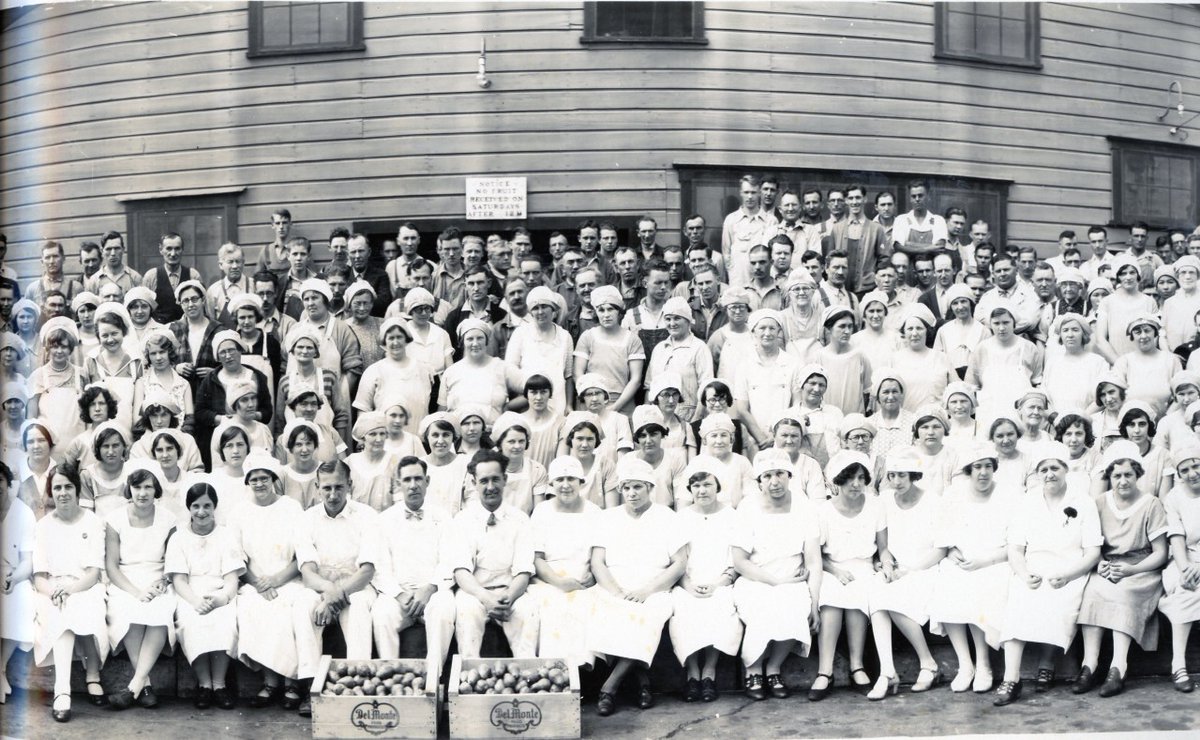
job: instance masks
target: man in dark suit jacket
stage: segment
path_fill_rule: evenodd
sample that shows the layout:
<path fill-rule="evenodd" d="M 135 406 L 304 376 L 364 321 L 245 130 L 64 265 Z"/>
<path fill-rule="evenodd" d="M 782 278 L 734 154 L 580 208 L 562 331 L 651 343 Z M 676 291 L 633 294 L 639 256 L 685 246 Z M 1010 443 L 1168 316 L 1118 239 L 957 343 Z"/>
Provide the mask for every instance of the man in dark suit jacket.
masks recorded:
<path fill-rule="evenodd" d="M 348 249 L 348 256 L 353 275 L 353 281 L 363 280 L 370 284 L 375 291 L 376 296 L 371 314 L 382 318 L 393 299 L 390 286 L 390 279 L 384 269 L 369 265 L 371 251 L 365 235 L 359 234 L 353 234 L 349 242 Z"/>
<path fill-rule="evenodd" d="M 878 262 L 889 257 L 893 248 L 888 243 L 884 226 L 866 217 L 864 210 L 867 194 L 865 186 L 852 183 L 844 188 L 848 212 L 845 218 L 832 224 L 822 243 L 824 255 L 836 251 L 845 252 L 849 259 L 849 271 L 846 282 L 849 290 L 859 295 L 874 289 L 875 285 L 874 273 Z"/>
<path fill-rule="evenodd" d="M 937 321 L 937 327 L 952 318 L 945 295 L 946 291 L 954 284 L 955 273 L 952 257 L 948 254 L 943 253 L 935 256 L 933 260 L 934 268 L 934 283 L 932 287 L 920 294 L 917 301 L 929 308 Z M 946 313 L 942 311 L 942 304 L 946 304 Z"/>

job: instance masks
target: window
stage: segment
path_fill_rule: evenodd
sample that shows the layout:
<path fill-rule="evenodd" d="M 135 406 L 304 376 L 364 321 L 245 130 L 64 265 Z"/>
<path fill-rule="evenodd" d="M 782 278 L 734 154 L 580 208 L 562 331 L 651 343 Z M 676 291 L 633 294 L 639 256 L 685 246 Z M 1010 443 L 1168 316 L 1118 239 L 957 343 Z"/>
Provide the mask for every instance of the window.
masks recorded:
<path fill-rule="evenodd" d="M 1200 220 L 1200 207 L 1197 203 L 1196 193 L 1200 185 L 1200 149 L 1111 138 L 1113 183 L 1113 225 L 1129 225 L 1137 221 L 1144 221 L 1156 228 L 1190 228 Z"/>
<path fill-rule="evenodd" d="M 208 278 L 215 277 L 209 274 L 216 263 L 216 254 L 220 245 L 228 241 L 237 241 L 237 200 L 244 187 L 235 189 L 199 194 L 175 194 L 164 197 L 150 196 L 130 196 L 119 198 L 126 208 L 127 258 L 131 267 L 142 272 L 160 265 L 159 242 L 161 235 L 167 233 L 178 233 L 184 239 L 184 264 L 200 270 Z"/>
<path fill-rule="evenodd" d="M 707 229 L 705 240 L 708 245 L 719 248 L 723 218 L 740 207 L 739 178 L 748 172 L 765 174 L 769 171 L 758 168 L 733 169 L 678 166 L 681 191 L 681 224 L 692 212 L 704 216 Z M 968 213 L 968 224 L 981 219 L 990 225 L 993 244 L 1005 243 L 1008 183 L 1004 181 L 926 176 L 929 185 L 929 210 L 942 215 L 949 206 L 962 207 Z M 768 170 L 779 178 L 779 194 L 789 189 L 801 193 L 808 188 L 820 188 L 823 202 L 829 189 L 859 182 L 868 188 L 866 214 L 871 217 L 875 216 L 874 198 L 881 191 L 890 192 L 896 199 L 897 214 L 912 210 L 908 202 L 907 182 L 923 175 L 912 173 L 873 173 L 823 170 Z M 828 210 L 822 210 L 822 219 L 829 216 Z"/>
<path fill-rule="evenodd" d="M 633 42 L 706 44 L 703 17 L 703 2 L 584 2 L 584 34 L 581 41 L 585 43 L 626 43 Z"/>
<path fill-rule="evenodd" d="M 252 57 L 361 50 L 365 48 L 363 37 L 363 7 L 361 2 L 281 2 L 252 0 L 248 6 L 249 33 L 248 56 Z"/>
<path fill-rule="evenodd" d="M 935 6 L 935 56 L 939 57 L 1019 66 L 1040 67 L 1040 11 L 1037 3 L 991 2 L 937 2 Z"/>

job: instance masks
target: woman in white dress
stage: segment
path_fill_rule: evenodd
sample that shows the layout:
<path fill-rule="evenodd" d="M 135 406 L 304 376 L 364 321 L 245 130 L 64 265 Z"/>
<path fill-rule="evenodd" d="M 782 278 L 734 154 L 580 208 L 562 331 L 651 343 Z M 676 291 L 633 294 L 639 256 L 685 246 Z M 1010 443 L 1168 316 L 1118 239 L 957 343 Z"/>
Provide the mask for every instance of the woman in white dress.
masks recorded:
<path fill-rule="evenodd" d="M 466 482 L 468 458 L 456 452 L 455 446 L 459 438 L 459 427 L 453 416 L 445 412 L 438 412 L 424 417 L 420 423 L 419 434 L 430 453 L 423 458 L 427 464 L 429 481 L 427 494 L 430 501 L 453 517 L 462 509 L 464 502 L 464 491 Z"/>
<path fill-rule="evenodd" d="M 820 621 L 818 636 L 819 654 L 818 673 L 808 693 L 809 701 L 819 701 L 827 696 L 831 687 L 836 646 L 844 623 L 848 642 L 850 675 L 853 686 L 864 693 L 871 685 L 863 665 L 869 609 L 868 599 L 874 575 L 873 561 L 877 553 L 887 550 L 887 537 L 882 507 L 874 494 L 868 495 L 871 478 L 871 461 L 861 453 L 844 450 L 834 455 L 825 468 L 825 477 L 832 484 L 831 497 L 815 503 L 822 544 L 822 562 L 825 573 L 819 595 Z M 891 687 L 899 684 L 893 676 Z"/>
<path fill-rule="evenodd" d="M 747 458 L 732 451 L 732 445 L 735 428 L 733 421 L 728 415 L 718 413 L 706 416 L 701 425 L 701 456 L 713 458 L 719 465 L 718 477 L 721 482 L 721 489 L 718 495 L 721 501 L 735 508 L 739 506 L 744 497 L 753 495 L 753 466 Z"/>
<path fill-rule="evenodd" d="M 916 419 L 906 408 L 906 386 L 896 370 L 885 366 L 876 370 L 872 382 L 874 390 L 874 412 L 869 418 L 877 430 L 872 442 L 872 451 L 877 455 L 886 455 L 893 447 L 910 445 L 912 436 L 912 422 Z"/>
<path fill-rule="evenodd" d="M 931 633 L 949 636 L 958 661 L 958 672 L 951 684 L 951 691 L 962 692 L 972 689 L 979 694 L 989 691 L 994 684 L 988 647 L 998 648 L 1010 573 L 1007 563 L 1006 536 L 1010 514 L 1024 489 L 1005 489 L 996 483 L 997 454 L 993 445 L 981 443 L 964 450 L 959 455 L 963 477 L 957 479 L 942 497 L 943 519 L 936 546 L 947 549 L 948 555 L 940 564 L 930 608 Z M 970 648 L 973 642 L 977 657 L 972 661 Z"/>
<path fill-rule="evenodd" d="M 33 556 L 35 623 L 34 658 L 37 666 L 54 665 L 54 697 L 52 715 L 56 721 L 65 722 L 71 718 L 71 664 L 77 648 L 83 657 L 89 701 L 99 707 L 106 702 L 99 673 L 110 648 L 106 621 L 105 587 L 101 579 L 105 564 L 105 524 L 98 516 L 80 506 L 80 482 L 73 472 L 57 468 L 48 475 L 47 488 L 55 509 L 36 523 Z"/>
<path fill-rule="evenodd" d="M 745 694 L 755 700 L 766 699 L 768 690 L 776 698 L 786 698 L 790 693 L 781 676 L 783 661 L 793 652 L 803 656 L 808 654 L 812 634 L 819 625 L 818 598 L 822 583 L 820 531 L 811 505 L 793 494 L 790 486 L 791 466 L 786 453 L 768 449 L 756 455 L 754 470 L 761 493 L 761 504 L 738 510 L 742 521 L 732 552 L 733 563 L 739 577 L 734 584 L 734 599 L 739 617 L 746 627 L 740 655 L 746 670 Z"/>
<path fill-rule="evenodd" d="M 680 524 L 688 539 L 687 567 L 679 583 L 671 591 L 674 612 L 668 624 L 672 644 L 676 657 L 688 672 L 684 698 L 686 702 L 715 701 L 717 694 L 715 681 L 719 654 L 736 655 L 742 639 L 743 626 L 738 617 L 733 598 L 733 584 L 736 578 L 731 549 L 737 538 L 739 518 L 735 510 L 718 499 L 720 486 L 715 467 L 710 465 L 707 469 L 698 469 L 689 476 L 687 484 L 693 504 L 679 511 Z"/>
<path fill-rule="evenodd" d="M 974 387 L 964 382 L 956 382 L 948 385 L 943 396 L 943 402 L 949 422 L 949 430 L 946 435 L 949 445 L 956 446 L 973 441 L 980 430 L 976 417 L 977 398 Z"/>
<path fill-rule="evenodd" d="M 237 614 L 238 659 L 263 675 L 263 687 L 251 701 L 251 706 L 264 707 L 283 701 L 283 707 L 294 710 L 299 707 L 303 697 L 295 683 L 298 659 L 293 612 L 293 603 L 305 594 L 294 549 L 295 534 L 300 526 L 303 512 L 295 500 L 283 495 L 277 463 L 271 458 L 264 456 L 248 460 L 245 481 L 252 494 L 250 502 L 231 513 L 231 528 L 246 563 L 236 601 Z M 311 629 L 311 624 L 300 624 L 301 629 Z"/>
<path fill-rule="evenodd" d="M 164 490 L 154 470 L 131 464 L 127 477 L 126 497 L 129 504 L 109 513 L 106 518 L 106 572 L 109 580 L 107 608 L 110 648 L 115 653 L 123 646 L 134 670 L 126 689 L 109 694 L 109 704 L 115 709 L 128 709 L 135 701 L 143 707 L 152 708 L 158 704 L 158 699 L 149 682 L 149 675 L 160 653 L 172 654 L 175 641 L 174 617 L 177 599 L 164 572 L 164 561 L 167 542 L 175 528 L 175 519 L 168 511 L 156 505 Z"/>
<path fill-rule="evenodd" d="M 1170 620 L 1172 632 L 1172 672 L 1174 689 L 1188 694 L 1195 686 L 1186 668 L 1186 649 L 1191 629 L 1200 616 L 1200 446 L 1194 443 L 1180 448 L 1174 455 L 1177 483 L 1163 500 L 1168 524 L 1167 534 L 1171 558 L 1163 573 L 1164 594 L 1159 603 L 1159 610 Z"/>
<path fill-rule="evenodd" d="M 1183 363 L 1179 356 L 1170 351 L 1160 347 L 1161 322 L 1158 316 L 1153 314 L 1145 314 L 1132 318 L 1126 329 L 1126 333 L 1133 340 L 1134 347 L 1117 358 L 1113 365 L 1113 373 L 1125 379 L 1128 385 L 1126 397 L 1130 400 L 1141 400 L 1151 405 L 1154 411 L 1153 418 L 1160 418 L 1171 401 L 1171 378 L 1183 369 Z"/>
<path fill-rule="evenodd" d="M 871 583 L 868 598 L 874 640 L 880 660 L 880 676 L 868 696 L 872 700 L 880 700 L 893 693 L 898 681 L 892 650 L 893 623 L 913 647 L 919 660 L 920 671 L 911 691 L 919 693 L 933 688 L 942 680 L 939 667 L 928 646 L 922 627 L 928 622 L 930 603 L 937 578 L 938 564 L 945 558 L 946 550 L 937 545 L 937 525 L 943 497 L 917 484 L 923 480 L 921 461 L 913 448 L 895 448 L 886 458 L 885 465 L 887 480 L 881 487 L 880 496 L 887 533 L 887 549 L 880 552 L 880 569 Z"/>
<path fill-rule="evenodd" d="M 447 369 L 441 378 L 437 403 L 440 410 L 457 410 L 468 404 L 477 404 L 490 408 L 496 416 L 505 409 L 510 399 L 521 394 L 526 376 L 513 364 L 489 354 L 493 333 L 491 325 L 478 319 L 469 318 L 462 321 L 457 328 L 458 337 L 463 349 L 463 357 Z M 555 388 L 550 400 L 551 406 L 558 414 L 565 407 L 563 382 L 560 375 L 559 380 L 549 377 Z"/>
<path fill-rule="evenodd" d="M 36 521 L 33 511 L 16 496 L 15 480 L 8 466 L 0 461 L 0 556 L 3 560 L 3 589 L 0 593 L 0 705 L 12 691 L 6 675 L 8 663 L 17 648 L 29 651 L 34 641 L 34 622 L 32 576 L 32 559 Z"/>
<path fill-rule="evenodd" d="M 508 460 L 504 497 L 504 502 L 517 508 L 529 515 L 537 504 L 544 500 L 549 482 L 546 468 L 536 461 L 526 456 L 530 441 L 528 421 L 522 416 L 514 412 L 505 412 L 492 425 L 492 435 L 495 440 L 495 446 Z"/>
<path fill-rule="evenodd" d="M 235 422 L 226 422 L 214 432 L 214 438 L 218 440 L 217 456 L 214 460 L 214 469 L 204 479 L 225 494 L 225 506 L 217 514 L 217 523 L 228 524 L 238 508 L 250 501 L 251 494 L 244 481 L 246 472 L 245 465 L 250 453 L 249 436 L 244 428 Z M 219 460 L 220 468 L 215 465 Z"/>
<path fill-rule="evenodd" d="M 898 341 L 895 332 L 888 324 L 888 297 L 885 292 L 871 291 L 863 296 L 859 302 L 862 328 L 851 337 L 850 345 L 864 355 L 872 369 L 880 368 L 889 366 Z"/>
<path fill-rule="evenodd" d="M 116 418 L 125 428 L 131 428 L 133 423 L 135 386 L 142 375 L 142 361 L 140 357 L 132 357 L 125 351 L 123 343 L 132 321 L 122 305 L 110 302 L 102 304 L 96 309 L 96 322 L 100 346 L 85 360 L 84 371 L 89 383 L 101 384 L 110 390 L 118 402 Z"/>
<path fill-rule="evenodd" d="M 245 568 L 241 553 L 230 528 L 217 524 L 214 514 L 219 498 L 217 490 L 207 483 L 200 482 L 189 487 L 184 496 L 189 518 L 188 523 L 178 528 L 168 544 L 165 559 L 164 571 L 171 579 L 178 598 L 176 624 L 179 642 L 196 675 L 198 687 L 194 702 L 196 709 L 205 709 L 215 703 L 222 709 L 232 709 L 236 704 L 235 696 L 224 685 L 230 658 L 236 658 L 237 630 L 237 608 L 235 603 L 239 577 Z"/>
<path fill-rule="evenodd" d="M 913 451 L 920 462 L 924 489 L 939 497 L 949 484 L 954 473 L 955 453 L 945 442 L 950 425 L 948 415 L 938 406 L 930 404 L 916 412 L 916 419 L 913 425 Z"/>
<path fill-rule="evenodd" d="M 35 518 L 39 520 L 54 507 L 48 493 L 47 485 L 48 475 L 57 467 L 52 455 L 55 449 L 50 429 L 40 421 L 29 420 L 23 423 L 20 432 L 20 440 L 25 454 L 25 458 L 17 473 L 18 482 L 15 495 L 33 511 Z"/>
<path fill-rule="evenodd" d="M 393 505 L 392 481 L 399 458 L 386 450 L 387 430 L 387 420 L 381 412 L 368 411 L 360 414 L 354 425 L 353 434 L 355 440 L 362 443 L 363 450 L 348 456 L 345 461 L 351 472 L 351 488 L 353 500 L 371 507 L 377 512 L 382 512 Z"/>
<path fill-rule="evenodd" d="M 1002 416 L 994 417 L 988 431 L 988 439 L 993 447 L 996 466 L 993 477 L 997 486 L 1008 492 L 1019 493 L 1025 491 L 1025 485 L 1031 471 L 1030 456 L 1021 449 L 1020 441 L 1024 434 L 1022 427 L 1014 418 L 1015 413 Z"/>
<path fill-rule="evenodd" d="M 1045 442 L 1033 455 L 1034 469 L 1042 484 L 1040 491 L 1034 486 L 1018 500 L 1008 533 L 1008 561 L 1012 572 L 1001 636 L 1005 658 L 1003 679 L 997 690 L 994 705 L 1004 706 L 1017 700 L 1021 694 L 1020 668 L 1026 642 L 1040 643 L 1035 689 L 1039 692 L 1047 691 L 1054 682 L 1054 665 L 1063 650 L 1069 648 L 1076 631 L 1076 623 L 1087 577 L 1099 560 L 1103 540 L 1096 506 L 1085 487 L 1069 477 L 1067 461 L 1070 452 L 1060 442 Z"/>
<path fill-rule="evenodd" d="M 1092 428 L 1099 444 L 1098 451 L 1102 453 L 1108 445 L 1120 438 L 1120 411 L 1126 400 L 1127 383 L 1122 377 L 1110 372 L 1097 379 L 1095 387 L 1094 403 L 1098 409 L 1091 417 Z"/>
<path fill-rule="evenodd" d="M 580 462 L 585 476 L 580 495 L 603 509 L 611 509 L 621 504 L 615 461 L 611 456 L 595 454 L 603 439 L 600 421 L 595 415 L 585 411 L 575 411 L 568 415 L 562 427 L 567 454 Z"/>
<path fill-rule="evenodd" d="M 950 314 L 936 332 L 933 349 L 944 353 L 960 379 L 964 378 L 973 352 L 990 334 L 990 330 L 974 318 L 974 310 L 977 301 L 973 292 L 965 284 L 957 283 L 946 290 L 945 300 L 950 309 Z"/>
<path fill-rule="evenodd" d="M 406 320 L 400 317 L 384 319 L 379 331 L 378 342 L 384 348 L 385 354 L 383 358 L 367 366 L 358 385 L 353 407 L 360 411 L 383 411 L 396 404 L 402 404 L 404 408 L 426 410 L 430 400 L 432 381 L 429 371 L 422 361 L 408 355 L 407 349 L 413 338 Z M 410 418 L 407 431 L 416 432 L 418 428 L 418 419 Z"/>
<path fill-rule="evenodd" d="M 529 291 L 526 301 L 532 322 L 520 324 L 509 339 L 504 360 L 526 377 L 535 373 L 543 375 L 550 379 L 554 386 L 550 402 L 552 410 L 560 414 L 570 407 L 575 392 L 569 384 L 573 376 L 573 360 L 574 342 L 565 328 L 557 323 L 565 318 L 566 306 L 562 297 L 545 286 L 538 286 Z M 503 409 L 496 409 L 497 416 Z"/>
<path fill-rule="evenodd" d="M 1096 440 L 1092 431 L 1091 419 L 1084 411 L 1068 409 L 1061 410 L 1054 423 L 1055 439 L 1065 445 L 1069 456 L 1067 462 L 1069 473 L 1078 476 L 1089 477 L 1096 464 L 1098 451 L 1095 447 Z"/>
<path fill-rule="evenodd" d="M 890 358 L 890 367 L 898 373 L 905 387 L 904 408 L 912 412 L 929 403 L 940 403 L 944 390 L 949 383 L 959 379 L 946 355 L 940 351 L 931 349 L 933 342 L 933 327 L 936 323 L 931 311 L 923 304 L 915 302 L 905 305 L 899 330 L 901 337 L 896 350 Z"/>
<path fill-rule="evenodd" d="M 626 675 L 634 671 L 639 682 L 638 706 L 645 710 L 655 704 L 649 683 L 649 666 L 658 647 L 663 627 L 672 614 L 670 591 L 686 569 L 687 559 L 686 538 L 675 512 L 653 502 L 653 470 L 643 461 L 626 455 L 617 467 L 619 493 L 624 503 L 602 513 L 597 519 L 597 530 L 592 541 L 591 568 L 597 584 L 593 589 L 593 609 L 587 625 L 587 650 L 615 659 L 612 670 L 601 688 L 597 705 L 598 714 L 606 716 L 615 712 L 615 694 Z"/>
<path fill-rule="evenodd" d="M 596 584 L 591 568 L 591 544 L 596 534 L 601 509 L 579 495 L 584 473 L 577 459 L 563 455 L 552 461 L 549 474 L 549 490 L 553 496 L 532 510 L 531 525 L 534 547 L 535 576 L 529 585 L 528 594 L 537 603 L 540 620 L 538 655 L 542 657 L 566 658 L 573 666 L 593 665 L 595 655 L 587 649 L 587 627 L 594 594 L 589 589 Z"/>
<path fill-rule="evenodd" d="M 81 505 L 92 510 L 104 519 L 112 511 L 125 508 L 123 495 L 126 481 L 126 463 L 130 446 L 129 430 L 114 420 L 99 425 L 92 439 L 92 450 L 97 462 L 83 468 L 80 474 L 82 490 Z"/>
<path fill-rule="evenodd" d="M 1092 401 L 1092 389 L 1084 380 L 1098 377 L 1109 371 L 1109 363 L 1099 354 L 1089 348 L 1092 332 L 1091 324 L 1082 315 L 1075 313 L 1065 313 L 1055 318 L 1051 331 L 1051 339 L 1046 349 L 1042 388 L 1049 397 L 1051 407 L 1058 410 L 1069 408 L 1086 408 Z"/>
<path fill-rule="evenodd" d="M 84 424 L 78 413 L 78 399 L 85 385 L 84 372 L 71 359 L 79 343 L 79 334 L 75 324 L 65 317 L 56 317 L 43 325 L 42 336 L 45 364 L 33 371 L 27 385 L 29 400 L 27 407 L 27 418 L 43 420 L 54 438 L 64 447 L 83 431 Z"/>
<path fill-rule="evenodd" d="M 318 459 L 317 455 L 322 443 L 322 433 L 314 423 L 301 419 L 294 419 L 287 424 L 280 436 L 279 443 L 286 445 L 286 462 L 280 472 L 284 495 L 293 499 L 305 510 L 320 501 L 316 481 L 317 468 L 325 460 Z"/>
<path fill-rule="evenodd" d="M 1015 332 L 1017 308 L 1010 302 L 1000 298 L 985 319 L 993 335 L 982 341 L 973 353 L 964 379 L 980 390 L 978 418 L 986 424 L 999 415 L 1012 412 L 1015 403 L 1025 391 L 1041 382 L 1044 364 L 1044 351 L 1036 344 L 1018 337 Z"/>
<path fill-rule="evenodd" d="M 1154 412 L 1150 405 L 1141 400 L 1131 399 L 1122 404 L 1119 429 L 1122 439 L 1114 443 L 1130 442 L 1136 447 L 1137 457 L 1145 472 L 1139 482 L 1146 492 L 1161 499 L 1170 491 L 1174 484 L 1175 478 L 1168 448 L 1152 444 L 1157 431 Z M 1102 469 L 1099 465 L 1091 471 L 1092 479 L 1091 495 L 1098 496 L 1109 490 Z"/>
<path fill-rule="evenodd" d="M 654 501 L 679 511 L 685 506 L 690 494 L 687 490 L 676 488 L 676 481 L 683 473 L 687 465 L 685 449 L 681 447 L 665 448 L 663 442 L 668 433 L 664 416 L 658 406 L 642 405 L 634 409 L 632 419 L 633 439 L 636 445 L 632 455 L 647 462 L 655 470 Z"/>
<path fill-rule="evenodd" d="M 1022 434 L 1018 442 L 1018 449 L 1028 456 L 1037 448 L 1050 440 L 1046 427 L 1049 404 L 1049 398 L 1043 391 L 1032 389 L 1025 392 L 1015 403 L 1015 408 L 1021 427 Z"/>

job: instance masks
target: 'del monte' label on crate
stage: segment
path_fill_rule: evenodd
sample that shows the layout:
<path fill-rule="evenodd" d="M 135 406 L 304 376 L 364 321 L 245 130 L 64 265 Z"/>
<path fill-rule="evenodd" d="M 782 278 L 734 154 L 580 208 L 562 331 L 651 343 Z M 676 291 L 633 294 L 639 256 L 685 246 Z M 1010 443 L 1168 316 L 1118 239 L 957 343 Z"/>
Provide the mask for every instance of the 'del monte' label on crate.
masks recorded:
<path fill-rule="evenodd" d="M 511 700 L 509 701 L 502 701 L 494 705 L 490 713 L 490 720 L 492 725 L 514 735 L 519 735 L 541 724 L 542 720 L 541 708 L 537 704 L 527 701 Z"/>
<path fill-rule="evenodd" d="M 375 701 L 361 703 L 354 706 L 350 714 L 350 720 L 352 725 L 372 735 L 380 735 L 398 726 L 399 722 L 399 711 L 390 703 Z"/>

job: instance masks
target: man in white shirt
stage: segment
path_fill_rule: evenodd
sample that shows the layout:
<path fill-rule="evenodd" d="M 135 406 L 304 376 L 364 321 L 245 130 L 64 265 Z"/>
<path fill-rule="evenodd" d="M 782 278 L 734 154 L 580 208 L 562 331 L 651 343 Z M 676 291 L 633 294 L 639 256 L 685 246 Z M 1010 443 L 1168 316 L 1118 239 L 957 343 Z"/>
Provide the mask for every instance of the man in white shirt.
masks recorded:
<path fill-rule="evenodd" d="M 974 314 L 976 320 L 987 325 L 992 309 L 999 305 L 1007 304 L 1013 307 L 1017 313 L 1015 331 L 1022 334 L 1036 330 L 1041 318 L 1042 303 L 1031 285 L 1018 280 L 1014 260 L 1006 254 L 999 254 L 992 261 L 992 272 L 994 287 L 983 294 L 976 307 Z"/>
<path fill-rule="evenodd" d="M 467 466 L 479 498 L 467 503 L 452 523 L 452 543 L 446 561 L 457 584 L 455 632 L 460 656 L 471 658 L 479 657 L 487 621 L 496 622 L 504 630 L 514 657 L 531 658 L 536 656 L 539 623 L 534 602 L 523 598 L 534 572 L 532 533 L 528 516 L 503 501 L 508 458 L 493 450 L 479 450 Z"/>
<path fill-rule="evenodd" d="M 342 460 L 322 463 L 317 472 L 317 485 L 322 503 L 304 511 L 295 542 L 295 553 L 304 585 L 308 590 L 304 597 L 298 597 L 292 609 L 308 614 L 311 630 L 296 629 L 298 659 L 297 676 L 302 681 L 315 677 L 321 654 L 324 629 L 335 621 L 339 622 L 345 640 L 348 660 L 369 660 L 371 656 L 372 618 L 371 609 L 377 594 L 371 585 L 381 554 L 377 534 L 377 513 L 369 506 L 352 500 L 352 486 L 350 470 Z M 301 715 L 312 714 L 307 698 L 300 707 Z"/>
<path fill-rule="evenodd" d="M 875 198 L 876 215 L 872 220 L 880 224 L 883 228 L 889 245 L 893 243 L 892 239 L 894 223 L 896 216 L 896 199 L 892 192 L 884 190 L 878 193 Z"/>
<path fill-rule="evenodd" d="M 913 180 L 908 184 L 909 200 L 912 206 L 912 210 L 897 217 L 893 226 L 893 244 L 895 249 L 911 256 L 924 253 L 936 253 L 945 248 L 948 237 L 946 222 L 942 217 L 928 211 L 927 194 L 928 186 L 924 180 Z"/>
<path fill-rule="evenodd" d="M 1080 269 L 1088 281 L 1093 280 L 1100 276 L 1100 267 L 1106 265 L 1111 265 L 1113 255 L 1109 252 L 1107 240 L 1108 235 L 1107 229 L 1102 226 L 1097 225 L 1088 228 L 1088 239 L 1093 253 L 1092 257 L 1081 265 Z"/>
<path fill-rule="evenodd" d="M 740 179 L 740 192 L 742 207 L 726 216 L 722 228 L 722 254 L 728 269 L 730 285 L 736 287 L 746 286 L 750 281 L 748 255 L 750 248 L 760 244 L 765 245 L 777 231 L 777 222 L 773 214 L 765 213 L 760 208 L 760 180 L 756 175 L 748 174 Z"/>
<path fill-rule="evenodd" d="M 455 603 L 452 574 L 445 567 L 445 550 L 449 543 L 450 515 L 441 508 L 425 503 L 429 480 L 426 463 L 413 455 L 399 459 L 392 485 L 398 488 L 403 498 L 378 516 L 382 554 L 373 583 L 380 595 L 371 612 L 376 648 L 380 658 L 393 659 L 400 657 L 400 632 L 419 623 L 425 626 L 427 659 L 442 666 L 448 656 L 455 620 Z"/>

